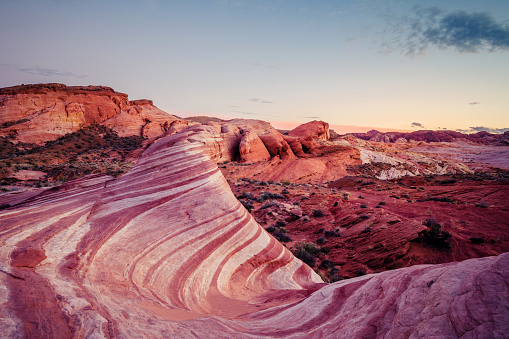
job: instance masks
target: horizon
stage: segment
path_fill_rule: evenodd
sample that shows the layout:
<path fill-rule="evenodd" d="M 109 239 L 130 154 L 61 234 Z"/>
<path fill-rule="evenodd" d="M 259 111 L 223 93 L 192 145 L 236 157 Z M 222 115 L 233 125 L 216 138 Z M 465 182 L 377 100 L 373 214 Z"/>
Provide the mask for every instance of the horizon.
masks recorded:
<path fill-rule="evenodd" d="M 0 55 L 0 88 L 27 83 L 64 83 L 70 85 L 104 85 L 135 98 L 151 99 L 159 109 L 178 116 L 204 115 L 259 119 L 289 125 L 315 120 L 327 121 L 331 126 L 369 127 L 379 130 L 449 130 L 471 133 L 482 131 L 501 133 L 509 129 L 509 68 L 506 61 L 509 48 L 509 1 L 452 0 L 445 3 L 438 1 L 401 1 L 350 0 L 339 3 L 327 0 L 315 4 L 304 1 L 232 0 L 211 0 L 200 2 L 171 2 L 148 0 L 71 2 L 20 0 L 0 2 L 0 27 L 4 33 Z"/>

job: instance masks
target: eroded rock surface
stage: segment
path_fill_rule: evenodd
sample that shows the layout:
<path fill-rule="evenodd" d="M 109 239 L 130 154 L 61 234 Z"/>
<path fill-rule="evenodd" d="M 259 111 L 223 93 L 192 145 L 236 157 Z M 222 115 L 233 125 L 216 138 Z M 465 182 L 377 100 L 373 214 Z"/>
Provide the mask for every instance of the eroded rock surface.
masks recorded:
<path fill-rule="evenodd" d="M 262 229 L 234 197 L 215 163 L 225 151 L 220 129 L 212 125 L 192 126 L 153 142 L 130 172 L 117 179 L 101 175 L 91 176 L 48 189 L 0 212 L 0 332 L 6 337 L 202 337 L 230 338 L 269 337 L 319 338 L 324 337 L 480 337 L 503 338 L 509 331 L 509 254 L 440 265 L 423 265 L 342 281 L 325 286 L 318 275 Z"/>

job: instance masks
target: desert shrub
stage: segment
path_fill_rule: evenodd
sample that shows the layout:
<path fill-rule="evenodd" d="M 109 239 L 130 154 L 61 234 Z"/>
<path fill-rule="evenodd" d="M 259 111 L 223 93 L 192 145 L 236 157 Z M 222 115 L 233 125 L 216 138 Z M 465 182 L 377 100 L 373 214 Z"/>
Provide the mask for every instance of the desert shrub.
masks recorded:
<path fill-rule="evenodd" d="M 298 206 L 300 205 L 300 202 L 298 201 L 296 201 L 292 203 L 293 205 Z"/>
<path fill-rule="evenodd" d="M 270 201 L 263 203 L 261 207 L 259 208 L 261 209 L 265 209 L 269 208 L 273 206 L 277 206 L 278 204 L 277 202 L 273 201 Z"/>
<path fill-rule="evenodd" d="M 489 204 L 483 201 L 479 201 L 481 202 L 475 204 L 475 206 L 481 208 L 485 208 L 489 207 Z"/>
<path fill-rule="evenodd" d="M 380 201 L 378 205 L 384 205 L 387 203 L 383 201 L 381 201 L 381 203 Z"/>
<path fill-rule="evenodd" d="M 278 193 L 264 192 L 257 198 L 256 197 L 256 201 L 261 202 L 268 200 L 279 199 L 284 199 L 284 197 Z"/>
<path fill-rule="evenodd" d="M 361 203 L 360 208 L 367 208 L 367 205 L 366 204 L 362 204 Z"/>
<path fill-rule="evenodd" d="M 283 189 L 281 193 L 284 194 L 289 194 L 290 193 L 286 188 L 284 189 Z"/>
<path fill-rule="evenodd" d="M 324 228 L 321 228 L 317 230 L 316 233 L 319 233 L 317 234 L 322 233 L 324 232 Z"/>
<path fill-rule="evenodd" d="M 326 269 L 330 269 L 334 267 L 334 263 L 330 260 L 326 259 L 324 260 L 320 263 L 320 267 Z"/>
<path fill-rule="evenodd" d="M 6 203 L 2 203 L 1 205 L 0 203 L 0 210 L 6 209 L 12 206 Z"/>
<path fill-rule="evenodd" d="M 309 221 L 309 217 L 308 216 L 304 216 L 299 220 L 302 220 L 304 222 L 308 222 Z"/>
<path fill-rule="evenodd" d="M 243 191 L 238 197 L 237 195 L 237 199 L 249 199 L 254 200 L 255 198 L 254 194 L 250 192 L 247 192 Z"/>
<path fill-rule="evenodd" d="M 331 253 L 330 252 L 330 247 L 328 246 L 324 246 L 320 248 L 320 252 L 324 253 L 325 254 Z"/>
<path fill-rule="evenodd" d="M 327 239 L 323 236 L 321 237 L 319 237 L 316 242 L 317 244 L 321 245 L 326 243 L 327 241 Z"/>
<path fill-rule="evenodd" d="M 441 230 L 441 225 L 433 217 L 429 217 L 422 223 L 428 228 L 422 232 L 422 236 L 424 241 L 428 246 L 435 247 L 439 249 L 451 249 L 450 241 L 451 235 L 449 232 Z"/>
<path fill-rule="evenodd" d="M 303 196 L 303 198 L 302 196 L 300 200 L 307 200 L 310 198 L 306 196 Z"/>
<path fill-rule="evenodd" d="M 282 227 L 286 226 L 287 223 L 286 222 L 282 220 L 278 220 L 276 223 L 276 226 Z"/>
<path fill-rule="evenodd" d="M 452 198 L 448 197 L 430 197 L 426 200 L 430 201 L 445 202 L 449 203 L 453 203 L 455 201 Z"/>
<path fill-rule="evenodd" d="M 291 242 L 292 240 L 289 236 L 283 233 L 281 233 L 275 232 L 273 235 L 277 240 L 284 243 Z"/>
<path fill-rule="evenodd" d="M 311 267 L 314 267 L 316 263 L 316 259 L 313 255 L 308 252 L 303 248 L 300 248 L 293 251 L 292 252 L 295 256 Z"/>
<path fill-rule="evenodd" d="M 295 249 L 303 249 L 307 252 L 313 255 L 313 256 L 317 256 L 321 251 L 321 249 L 311 242 L 305 243 L 307 242 L 299 242 L 295 245 Z"/>
<path fill-rule="evenodd" d="M 335 269 L 331 269 L 330 273 L 329 274 L 329 280 L 328 278 L 329 283 L 333 283 L 344 279 L 339 275 L 339 270 Z"/>
<path fill-rule="evenodd" d="M 486 241 L 482 238 L 478 237 L 471 237 L 470 240 L 473 244 L 481 244 L 485 242 Z"/>
<path fill-rule="evenodd" d="M 439 184 L 442 185 L 453 184 L 457 182 L 457 180 L 453 179 L 448 179 L 440 181 L 439 180 Z"/>
<path fill-rule="evenodd" d="M 319 209 L 316 210 L 315 210 L 312 212 L 312 216 L 316 218 L 321 217 L 325 216 L 324 215 L 323 211 Z"/>
<path fill-rule="evenodd" d="M 328 230 L 327 231 L 326 230 L 324 234 L 325 236 L 326 237 L 340 237 L 340 235 L 338 231 Z"/>
<path fill-rule="evenodd" d="M 360 199 L 364 199 L 365 197 L 361 195 L 359 195 L 358 198 Z"/>
<path fill-rule="evenodd" d="M 270 226 L 264 229 L 266 230 L 266 231 L 270 233 L 274 233 L 276 231 L 276 227 L 273 225 Z"/>
<path fill-rule="evenodd" d="M 361 268 L 357 270 L 356 270 L 355 274 L 357 275 L 355 276 L 362 276 L 366 275 L 366 269 L 362 268 Z"/>
<path fill-rule="evenodd" d="M 371 232 L 371 228 L 370 226 L 366 226 L 364 229 L 364 230 L 361 231 L 361 234 L 367 233 Z"/>
<path fill-rule="evenodd" d="M 337 207 L 339 203 L 337 202 L 339 201 L 336 201 L 333 206 L 333 207 Z"/>
<path fill-rule="evenodd" d="M 361 214 L 360 216 L 359 214 L 359 219 L 364 220 L 368 219 L 371 217 L 365 214 Z"/>

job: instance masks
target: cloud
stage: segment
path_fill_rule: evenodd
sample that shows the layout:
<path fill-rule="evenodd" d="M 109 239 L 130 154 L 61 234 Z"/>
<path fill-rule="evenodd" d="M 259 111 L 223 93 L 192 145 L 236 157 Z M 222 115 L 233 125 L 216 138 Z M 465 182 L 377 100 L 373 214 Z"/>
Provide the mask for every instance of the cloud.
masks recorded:
<path fill-rule="evenodd" d="M 87 75 L 78 75 L 74 73 L 66 71 L 61 71 L 52 69 L 42 68 L 38 66 L 34 66 L 36 67 L 28 68 L 17 68 L 19 71 L 27 73 L 32 74 L 40 75 L 48 77 L 57 76 L 63 76 L 67 77 L 82 78 L 87 77 Z"/>
<path fill-rule="evenodd" d="M 475 53 L 483 51 L 495 52 L 509 50 L 509 24 L 498 20 L 487 12 L 467 12 L 462 10 L 451 12 L 446 12 L 436 6 L 427 8 L 416 6 L 413 10 L 413 15 L 405 18 L 388 18 L 388 22 L 392 22 L 392 36 L 391 41 L 385 41 L 382 45 L 382 52 L 391 52 L 395 50 L 401 50 L 409 56 L 423 55 L 431 45 L 442 49 L 451 48 L 462 53 Z"/>
<path fill-rule="evenodd" d="M 507 131 L 509 131 L 509 128 L 493 128 L 482 126 L 478 126 L 476 127 L 470 127 L 470 129 L 476 132 L 486 131 L 487 132 L 494 134 L 501 134 Z"/>
<path fill-rule="evenodd" d="M 249 64 L 255 67 L 258 67 L 270 69 L 277 69 L 277 70 L 281 69 L 281 67 L 273 65 L 260 63 L 258 62 L 249 62 Z"/>
<path fill-rule="evenodd" d="M 467 129 L 456 129 L 455 131 L 467 134 L 482 132 L 487 132 L 493 134 L 502 134 L 507 131 L 509 131 L 509 128 L 494 128 L 482 126 L 477 126 L 475 127 L 470 127 Z"/>
<path fill-rule="evenodd" d="M 420 123 L 416 122 L 412 122 L 411 125 L 413 128 L 426 128 Z"/>
<path fill-rule="evenodd" d="M 469 102 L 469 105 L 477 105 L 481 103 L 479 102 L 475 101 L 473 102 Z"/>
<path fill-rule="evenodd" d="M 322 119 L 320 117 L 316 116 L 298 116 L 296 117 L 307 119 L 316 119 L 314 120 L 318 119 Z"/>
<path fill-rule="evenodd" d="M 249 99 L 249 101 L 260 103 L 269 103 L 267 104 L 273 103 L 272 101 L 260 100 L 262 99 L 255 98 L 251 98 L 253 99 Z"/>
<path fill-rule="evenodd" d="M 267 117 L 276 118 L 280 118 L 280 116 L 274 115 L 263 114 L 251 112 L 241 111 L 232 111 L 232 113 L 244 115 L 255 116 Z"/>

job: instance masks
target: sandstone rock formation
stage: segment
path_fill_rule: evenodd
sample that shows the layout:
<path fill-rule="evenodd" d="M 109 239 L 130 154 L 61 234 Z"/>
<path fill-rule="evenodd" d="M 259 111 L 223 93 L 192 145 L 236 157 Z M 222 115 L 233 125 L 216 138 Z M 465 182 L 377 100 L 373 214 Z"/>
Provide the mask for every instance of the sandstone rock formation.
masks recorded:
<path fill-rule="evenodd" d="M 93 175 L 50 189 L 42 189 L 40 193 L 0 212 L 0 332 L 6 338 L 29 337 L 209 337 L 220 338 L 287 337 L 291 338 L 348 337 L 479 337 L 504 338 L 509 331 L 509 254 L 442 265 L 423 265 L 342 281 L 325 286 L 317 274 L 299 260 L 260 227 L 234 197 L 215 163 L 223 153 L 221 130 L 212 125 L 193 126 L 155 141 L 127 174 L 117 179 L 102 175 Z"/>
<path fill-rule="evenodd" d="M 82 127 L 94 124 L 104 124 L 116 130 L 120 136 L 139 135 L 146 137 L 154 137 L 162 134 L 175 117 L 158 109 L 148 100 L 129 101 L 126 94 L 115 92 L 112 88 L 101 86 L 68 86 L 61 84 L 39 84 L 37 85 L 24 85 L 5 88 L 0 89 L 0 136 L 8 136 L 17 141 L 33 143 L 42 143 L 76 131 Z"/>
<path fill-rule="evenodd" d="M 288 134 L 289 136 L 304 139 L 310 137 L 314 139 L 325 140 L 323 141 L 330 139 L 329 124 L 322 121 L 316 121 L 316 120 L 301 125 L 292 130 Z"/>

